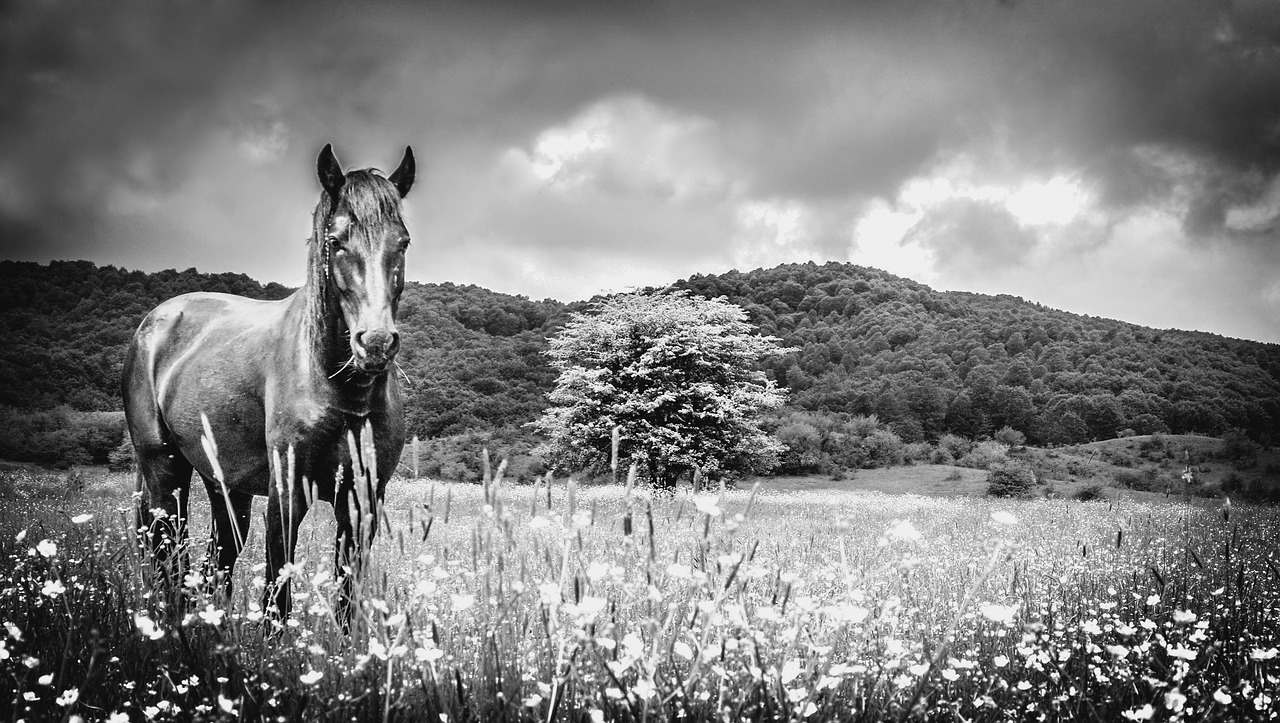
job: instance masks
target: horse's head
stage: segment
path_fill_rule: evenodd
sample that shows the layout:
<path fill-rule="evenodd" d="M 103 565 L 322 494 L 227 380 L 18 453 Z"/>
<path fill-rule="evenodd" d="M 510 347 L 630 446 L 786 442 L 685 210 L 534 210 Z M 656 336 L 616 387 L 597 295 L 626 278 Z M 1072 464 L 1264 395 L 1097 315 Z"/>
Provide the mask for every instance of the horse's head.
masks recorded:
<path fill-rule="evenodd" d="M 403 219 L 401 201 L 414 183 L 415 165 L 412 149 L 407 147 L 399 168 L 387 178 L 372 170 L 355 170 L 344 173 L 330 146 L 326 145 L 319 155 L 316 171 L 325 193 L 316 211 L 316 236 L 330 293 L 335 298 L 348 331 L 352 365 L 361 372 L 381 373 L 390 366 L 399 348 L 399 338 L 395 318 L 404 280 L 404 256 L 410 239 Z"/>

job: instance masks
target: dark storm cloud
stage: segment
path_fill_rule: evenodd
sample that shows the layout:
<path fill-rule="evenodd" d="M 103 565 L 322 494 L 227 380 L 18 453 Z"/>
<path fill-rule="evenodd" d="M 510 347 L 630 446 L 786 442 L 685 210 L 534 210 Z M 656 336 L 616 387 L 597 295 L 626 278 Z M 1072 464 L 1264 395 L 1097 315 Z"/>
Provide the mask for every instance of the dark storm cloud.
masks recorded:
<path fill-rule="evenodd" d="M 407 142 L 419 152 L 420 188 L 410 199 L 410 226 L 437 244 L 438 253 L 411 261 L 418 276 L 464 273 L 474 262 L 462 249 L 529 250 L 530 257 L 661 249 L 652 267 L 673 277 L 701 270 L 707 259 L 793 259 L 798 252 L 840 259 L 863 209 L 896 201 L 904 183 L 966 158 L 982 183 L 1012 184 L 1064 175 L 1078 179 L 1116 218 L 1155 207 L 1176 209 L 1190 238 L 1247 239 L 1246 249 L 1275 246 L 1275 226 L 1266 205 L 1280 167 L 1280 13 L 1272 3 L 1156 2 L 1045 2 L 741 2 L 325 4 L 8 3 L 0 7 L 0 246 L 3 256 L 38 259 L 80 257 L 147 268 L 169 265 L 235 269 L 285 281 L 298 259 L 280 259 L 277 242 L 297 242 L 317 193 L 312 171 L 317 148 L 332 141 L 345 164 L 391 166 Z M 681 179 L 636 177 L 639 154 L 595 157 L 586 192 L 566 196 L 498 171 L 510 154 L 532 156 L 540 138 L 603 103 L 642 110 L 680 135 L 669 147 L 700 143 L 720 183 L 701 197 L 669 192 Z M 962 203 L 931 213 L 911 238 L 943 262 L 983 258 L 989 249 L 977 226 L 1000 223 L 999 214 Z M 799 210 L 798 239 L 780 246 L 768 213 L 744 235 L 740 216 L 756 207 Z M 1248 229 L 1231 222 L 1232 209 L 1261 205 Z M 729 238 L 746 238 L 756 251 L 739 255 Z"/>

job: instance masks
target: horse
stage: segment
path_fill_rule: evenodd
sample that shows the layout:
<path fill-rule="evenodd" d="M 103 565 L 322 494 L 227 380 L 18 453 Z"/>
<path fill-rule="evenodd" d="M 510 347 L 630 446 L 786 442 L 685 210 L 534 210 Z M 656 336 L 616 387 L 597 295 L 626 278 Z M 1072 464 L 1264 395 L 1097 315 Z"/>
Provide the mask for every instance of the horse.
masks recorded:
<path fill-rule="evenodd" d="M 123 365 L 122 386 L 127 426 L 137 461 L 137 526 L 157 566 L 166 568 L 171 591 L 188 562 L 185 550 L 189 487 L 195 470 L 208 492 L 213 522 L 206 565 L 210 587 L 230 594 L 233 568 L 248 535 L 253 497 L 265 495 L 266 561 L 273 581 L 263 593 L 263 608 L 282 619 L 290 614 L 290 577 L 298 528 L 315 499 L 332 503 L 337 524 L 334 563 L 341 590 L 339 612 L 346 628 L 353 603 L 353 586 L 377 529 L 385 487 L 396 468 L 404 445 L 403 394 L 394 368 L 400 341 L 395 319 L 403 287 L 405 254 L 410 241 L 401 204 L 414 182 L 415 160 L 410 146 L 390 177 L 374 169 L 343 170 L 329 144 L 318 155 L 316 169 L 322 191 L 313 212 L 305 284 L 286 299 L 265 301 L 218 293 L 189 293 L 161 303 L 144 318 L 133 337 Z"/>

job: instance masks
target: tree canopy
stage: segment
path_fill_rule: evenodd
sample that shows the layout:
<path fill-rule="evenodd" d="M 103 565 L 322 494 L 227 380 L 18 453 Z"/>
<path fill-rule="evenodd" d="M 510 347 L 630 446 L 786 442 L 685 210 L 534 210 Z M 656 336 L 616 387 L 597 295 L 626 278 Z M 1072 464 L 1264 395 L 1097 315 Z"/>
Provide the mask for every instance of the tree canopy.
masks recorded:
<path fill-rule="evenodd" d="M 755 334 L 742 309 L 721 299 L 710 300 L 682 293 L 656 294 L 623 294 L 601 302 L 593 314 L 577 313 L 551 341 L 548 356 L 560 376 L 548 397 L 553 405 L 534 425 L 549 438 L 543 453 L 555 466 L 603 471 L 611 464 L 613 429 L 619 429 L 618 457 L 636 464 L 656 487 L 672 487 L 678 478 L 697 469 L 709 477 L 771 468 L 782 446 L 759 427 L 760 412 L 780 406 L 784 397 L 759 368 L 759 361 L 777 351 L 776 339 Z"/>
<path fill-rule="evenodd" d="M 809 264 L 692 277 L 674 285 L 704 298 L 722 297 L 743 308 L 760 333 L 781 338 L 782 353 L 765 358 L 758 367 L 791 394 L 778 425 L 799 420 L 819 430 L 819 442 L 855 417 L 874 417 L 906 442 L 934 441 L 947 434 L 980 439 L 1006 426 L 1023 433 L 1030 444 L 1073 443 L 1116 436 L 1121 431 L 1220 434 L 1238 428 L 1260 443 L 1280 442 L 1280 346 L 1202 333 L 1155 329 L 1055 310 L 1015 297 L 940 291 L 875 269 L 846 264 Z M 81 262 L 0 262 L 0 406 L 31 410 L 119 411 L 119 378 L 125 347 L 142 317 L 162 299 L 191 290 L 223 291 L 261 298 L 281 298 L 291 290 L 236 274 L 205 274 L 193 270 L 146 273 Z M 403 342 L 398 362 L 407 375 L 406 420 L 410 434 L 437 438 L 514 429 L 539 417 L 558 374 L 545 355 L 548 340 L 584 302 L 538 301 L 466 285 L 406 283 L 399 321 Z M 523 450 L 536 443 L 527 427 Z"/>

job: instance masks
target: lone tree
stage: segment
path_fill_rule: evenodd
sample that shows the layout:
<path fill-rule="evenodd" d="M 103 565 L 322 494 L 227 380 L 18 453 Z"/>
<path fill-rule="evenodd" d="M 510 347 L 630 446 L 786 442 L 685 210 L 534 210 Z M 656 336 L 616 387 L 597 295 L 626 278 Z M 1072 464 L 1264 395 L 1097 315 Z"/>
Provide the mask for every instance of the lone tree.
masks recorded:
<path fill-rule="evenodd" d="M 550 341 L 549 355 L 560 376 L 548 399 L 555 405 L 533 424 L 551 438 L 541 453 L 550 464 L 557 467 L 602 472 L 610 467 L 613 428 L 620 427 L 619 458 L 634 462 L 656 488 L 672 488 L 680 477 L 697 469 L 710 478 L 766 470 L 775 464 L 782 445 L 758 427 L 759 412 L 781 405 L 783 395 L 756 365 L 761 358 L 777 352 L 777 339 L 754 334 L 742 309 L 722 299 L 710 300 L 681 293 L 657 295 L 625 294 L 601 302 L 594 314 L 575 314 L 565 328 Z"/>

